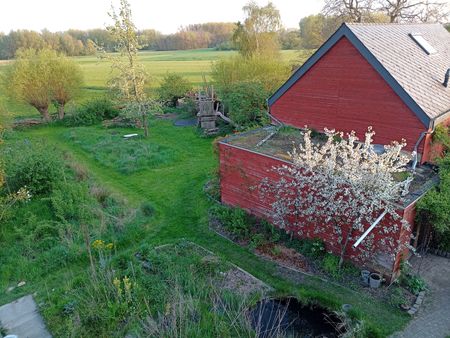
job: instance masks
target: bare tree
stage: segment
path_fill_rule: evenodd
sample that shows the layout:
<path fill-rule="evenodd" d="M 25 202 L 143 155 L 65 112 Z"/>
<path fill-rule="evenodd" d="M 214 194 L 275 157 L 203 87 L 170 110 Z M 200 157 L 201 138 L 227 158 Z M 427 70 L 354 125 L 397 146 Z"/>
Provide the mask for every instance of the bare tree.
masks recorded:
<path fill-rule="evenodd" d="M 387 17 L 387 21 L 392 23 L 403 22 L 445 22 L 449 16 L 448 2 L 443 0 L 350 0 L 325 0 L 325 5 L 322 11 L 323 15 L 334 16 L 348 22 L 375 22 L 384 21 Z"/>
<path fill-rule="evenodd" d="M 355 22 L 359 23 L 367 21 L 367 17 L 374 11 L 374 4 L 373 0 L 325 0 L 325 5 L 322 11 L 323 14 L 327 16 L 334 16 L 343 20 L 344 21 Z"/>
<path fill-rule="evenodd" d="M 379 0 L 379 6 L 380 10 L 388 15 L 391 23 L 398 22 L 441 22 L 446 20 L 449 15 L 448 3 L 444 1 L 432 1 L 424 0 L 426 1 L 408 0 Z"/>

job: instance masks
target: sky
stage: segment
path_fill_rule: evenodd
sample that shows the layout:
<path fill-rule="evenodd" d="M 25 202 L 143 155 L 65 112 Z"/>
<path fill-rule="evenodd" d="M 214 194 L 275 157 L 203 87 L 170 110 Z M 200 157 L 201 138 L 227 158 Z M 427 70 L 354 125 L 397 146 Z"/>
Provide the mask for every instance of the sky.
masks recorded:
<path fill-rule="evenodd" d="M 0 0 L 0 31 L 6 33 L 11 30 L 26 29 L 39 31 L 45 28 L 51 31 L 63 31 L 71 28 L 78 29 L 103 28 L 109 22 L 107 13 L 112 3 L 117 6 L 119 0 Z M 153 28 L 165 34 L 177 32 L 178 27 L 193 23 L 216 22 L 235 22 L 243 19 L 242 8 L 248 0 L 129 0 L 132 8 L 134 20 L 138 29 Z M 300 18 L 320 12 L 324 0 L 271 0 L 280 11 L 283 23 L 286 28 L 297 28 Z M 257 0 L 258 5 L 267 5 L 268 0 Z"/>

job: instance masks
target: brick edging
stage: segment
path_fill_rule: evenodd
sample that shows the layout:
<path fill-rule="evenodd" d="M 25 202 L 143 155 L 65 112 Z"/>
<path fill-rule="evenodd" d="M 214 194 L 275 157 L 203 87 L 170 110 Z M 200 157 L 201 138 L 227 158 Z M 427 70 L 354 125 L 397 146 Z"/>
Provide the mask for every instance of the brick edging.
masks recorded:
<path fill-rule="evenodd" d="M 445 250 L 435 249 L 430 249 L 429 252 L 435 255 L 442 257 L 450 258 L 450 252 L 444 251 Z"/>
<path fill-rule="evenodd" d="M 425 295 L 425 291 L 420 291 L 413 306 L 407 311 L 408 314 L 412 316 L 416 314 L 418 311 L 423 302 L 424 297 Z"/>

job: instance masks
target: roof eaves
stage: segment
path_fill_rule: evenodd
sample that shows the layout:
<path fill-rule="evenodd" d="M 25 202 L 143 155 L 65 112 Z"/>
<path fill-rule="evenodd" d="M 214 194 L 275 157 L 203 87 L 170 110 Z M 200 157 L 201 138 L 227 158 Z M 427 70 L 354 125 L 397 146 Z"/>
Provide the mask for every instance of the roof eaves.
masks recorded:
<path fill-rule="evenodd" d="M 327 52 L 343 37 L 345 36 L 390 86 L 394 91 L 402 100 L 416 115 L 428 129 L 430 126 L 431 119 L 388 71 L 384 67 L 381 63 L 357 37 L 355 33 L 344 23 L 294 74 L 268 99 L 269 106 L 273 105 L 277 100 L 319 60 Z"/>

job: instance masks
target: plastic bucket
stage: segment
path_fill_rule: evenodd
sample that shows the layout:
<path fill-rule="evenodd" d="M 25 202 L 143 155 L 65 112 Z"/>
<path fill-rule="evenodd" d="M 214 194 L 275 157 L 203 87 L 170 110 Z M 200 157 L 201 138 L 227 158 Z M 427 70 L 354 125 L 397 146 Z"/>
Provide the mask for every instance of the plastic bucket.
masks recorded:
<path fill-rule="evenodd" d="M 363 285 L 368 286 L 369 284 L 369 279 L 371 272 L 367 270 L 362 270 L 361 273 L 361 281 Z"/>
<path fill-rule="evenodd" d="M 369 283 L 371 288 L 379 288 L 381 284 L 382 280 L 382 276 L 380 274 L 376 273 L 372 273 L 371 275 L 370 273 Z"/>

